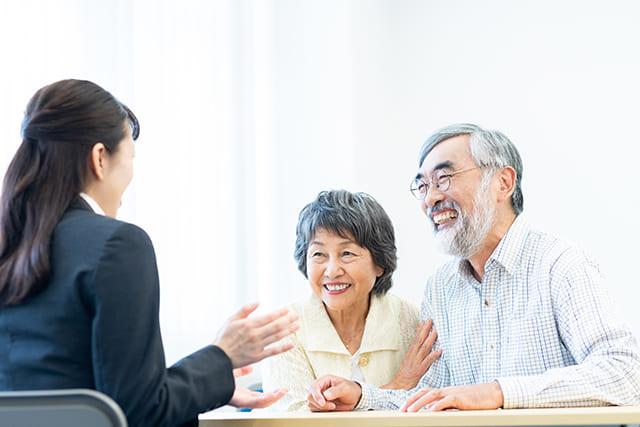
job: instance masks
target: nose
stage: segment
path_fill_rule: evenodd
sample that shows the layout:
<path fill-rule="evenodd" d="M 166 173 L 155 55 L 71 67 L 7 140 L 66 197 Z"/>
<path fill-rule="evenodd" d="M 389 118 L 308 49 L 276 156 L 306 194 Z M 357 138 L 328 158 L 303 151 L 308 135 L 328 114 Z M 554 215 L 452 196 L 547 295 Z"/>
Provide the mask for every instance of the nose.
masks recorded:
<path fill-rule="evenodd" d="M 443 191 L 442 193 L 435 185 L 431 185 L 428 189 L 424 199 L 425 209 L 430 207 L 432 208 L 438 202 L 444 199 Z"/>
<path fill-rule="evenodd" d="M 335 278 L 341 276 L 344 272 L 343 266 L 339 259 L 331 257 L 328 261 L 326 265 L 325 272 L 325 276 L 329 278 Z"/>

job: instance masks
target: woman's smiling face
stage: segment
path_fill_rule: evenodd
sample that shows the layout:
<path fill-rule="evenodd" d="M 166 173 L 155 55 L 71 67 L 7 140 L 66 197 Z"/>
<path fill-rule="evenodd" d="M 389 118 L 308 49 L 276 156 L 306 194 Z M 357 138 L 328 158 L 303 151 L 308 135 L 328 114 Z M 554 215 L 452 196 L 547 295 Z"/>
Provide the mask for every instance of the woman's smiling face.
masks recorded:
<path fill-rule="evenodd" d="M 307 273 L 309 282 L 314 293 L 323 300 L 326 310 L 338 312 L 368 305 L 370 293 L 377 278 L 383 274 L 383 269 L 375 265 L 369 250 L 358 245 L 349 233 L 345 233 L 346 238 L 320 227 L 315 233 L 307 250 Z"/>

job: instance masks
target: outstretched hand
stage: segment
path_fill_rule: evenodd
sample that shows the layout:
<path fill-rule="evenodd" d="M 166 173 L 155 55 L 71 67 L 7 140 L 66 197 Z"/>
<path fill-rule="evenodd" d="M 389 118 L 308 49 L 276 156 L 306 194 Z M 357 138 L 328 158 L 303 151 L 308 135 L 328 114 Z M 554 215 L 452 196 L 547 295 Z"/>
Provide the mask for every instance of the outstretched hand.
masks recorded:
<path fill-rule="evenodd" d="M 255 409 L 268 407 L 284 396 L 288 391 L 287 389 L 281 388 L 266 393 L 254 391 L 236 385 L 234 393 L 229 403 L 229 405 L 239 408 Z"/>
<path fill-rule="evenodd" d="M 442 349 L 431 350 L 437 338 L 437 333 L 430 318 L 426 321 L 420 322 L 413 340 L 403 359 L 400 367 L 391 382 L 381 387 L 387 389 L 401 389 L 410 390 L 414 388 L 435 360 L 442 355 Z"/>
<path fill-rule="evenodd" d="M 503 397 L 502 390 L 498 382 L 493 382 L 473 385 L 426 389 L 421 390 L 410 397 L 406 401 L 400 409 L 401 412 L 416 412 L 423 408 L 432 411 L 438 411 L 453 408 L 464 410 L 497 409 L 503 406 Z"/>
<path fill-rule="evenodd" d="M 255 363 L 267 357 L 275 355 L 291 349 L 294 345 L 287 343 L 266 347 L 297 331 L 299 327 L 297 321 L 299 316 L 288 309 L 283 308 L 270 313 L 250 318 L 249 315 L 258 308 L 258 303 L 253 303 L 244 306 L 234 315 L 227 320 L 219 332 L 213 344 L 221 348 L 230 359 L 234 368 L 238 368 Z"/>
<path fill-rule="evenodd" d="M 360 385 L 352 381 L 336 376 L 330 375 L 326 375 L 313 382 L 309 390 L 308 398 L 308 405 L 312 412 L 327 411 L 349 411 L 355 408 L 360 400 L 362 392 Z"/>

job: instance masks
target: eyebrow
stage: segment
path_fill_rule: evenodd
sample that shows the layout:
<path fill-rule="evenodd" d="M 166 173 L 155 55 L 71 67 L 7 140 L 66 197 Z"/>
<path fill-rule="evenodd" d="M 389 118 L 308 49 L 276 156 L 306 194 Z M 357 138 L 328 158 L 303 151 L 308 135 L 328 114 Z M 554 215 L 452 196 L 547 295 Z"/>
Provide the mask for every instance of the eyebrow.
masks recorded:
<path fill-rule="evenodd" d="M 347 239 L 338 243 L 339 246 L 346 246 L 350 244 L 358 244 L 354 241 L 349 239 Z M 308 246 L 311 247 L 312 245 L 323 246 L 324 248 L 325 244 L 316 240 L 314 240 L 310 242 Z"/>
<path fill-rule="evenodd" d="M 445 161 L 438 164 L 433 168 L 432 172 L 441 169 L 450 169 L 453 167 L 453 163 L 450 161 Z M 418 172 L 416 175 L 415 179 L 420 179 L 424 178 L 424 174 L 422 172 Z"/>

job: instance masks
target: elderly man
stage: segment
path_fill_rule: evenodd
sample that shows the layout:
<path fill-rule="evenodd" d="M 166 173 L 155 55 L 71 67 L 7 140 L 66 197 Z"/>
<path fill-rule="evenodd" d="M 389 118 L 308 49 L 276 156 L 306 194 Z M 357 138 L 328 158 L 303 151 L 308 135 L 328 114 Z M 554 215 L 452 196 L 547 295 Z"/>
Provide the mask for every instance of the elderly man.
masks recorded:
<path fill-rule="evenodd" d="M 634 337 L 616 316 L 603 288 L 601 275 L 595 262 L 576 247 L 530 227 L 520 215 L 523 209 L 521 157 L 512 142 L 500 132 L 487 130 L 471 124 L 457 124 L 439 130 L 424 143 L 419 156 L 419 170 L 410 190 L 421 202 L 421 208 L 433 226 L 438 245 L 456 258 L 439 268 L 428 280 L 422 305 L 422 319 L 432 318 L 439 335 L 436 346 L 444 350 L 413 391 L 384 390 L 333 376 L 320 377 L 309 389 L 309 408 L 316 411 L 361 409 L 441 410 L 449 408 L 476 409 L 640 404 L 640 357 Z"/>

